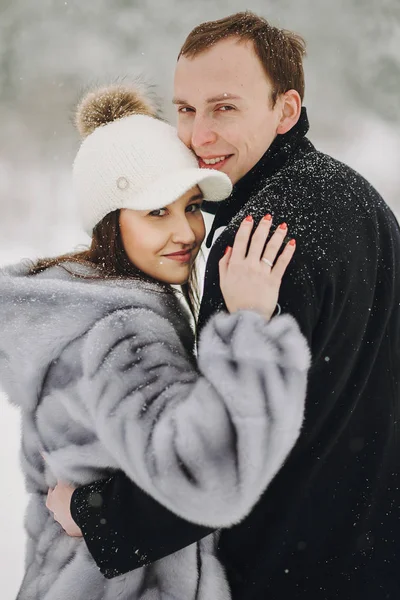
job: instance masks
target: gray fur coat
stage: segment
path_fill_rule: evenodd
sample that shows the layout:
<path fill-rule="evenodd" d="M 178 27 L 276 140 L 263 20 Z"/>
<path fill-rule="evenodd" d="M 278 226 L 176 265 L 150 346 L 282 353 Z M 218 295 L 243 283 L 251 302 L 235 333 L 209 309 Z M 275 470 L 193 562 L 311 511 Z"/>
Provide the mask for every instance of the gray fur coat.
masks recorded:
<path fill-rule="evenodd" d="M 228 600 L 229 592 L 224 572 L 215 555 L 217 533 L 152 565 L 107 581 L 98 570 L 82 539 L 68 537 L 45 507 L 47 490 L 59 479 L 79 486 L 107 476 L 113 469 L 121 469 L 140 487 L 173 512 L 193 522 L 217 528 L 228 527 L 244 519 L 281 466 L 298 437 L 303 418 L 309 355 L 308 346 L 291 316 L 276 317 L 268 323 L 255 313 L 217 314 L 204 329 L 199 344 L 197 367 L 192 354 L 193 340 L 189 324 L 176 298 L 161 292 L 157 286 L 137 282 L 99 281 L 75 277 L 59 266 L 34 276 L 26 276 L 26 267 L 19 265 L 0 272 L 0 382 L 10 400 L 22 410 L 22 465 L 30 498 L 26 519 L 27 542 L 26 573 L 17 600 Z M 201 551 L 203 568 L 199 579 L 197 569 L 197 552 Z"/>

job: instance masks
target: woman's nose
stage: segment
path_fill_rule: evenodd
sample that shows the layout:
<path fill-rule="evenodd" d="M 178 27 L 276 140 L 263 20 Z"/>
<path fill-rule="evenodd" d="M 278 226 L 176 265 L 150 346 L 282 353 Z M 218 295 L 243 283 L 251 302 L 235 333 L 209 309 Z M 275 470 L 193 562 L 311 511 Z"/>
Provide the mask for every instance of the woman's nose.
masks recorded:
<path fill-rule="evenodd" d="M 172 239 L 174 243 L 178 243 L 186 245 L 192 245 L 195 241 L 195 234 L 186 216 L 181 218 L 177 219 L 173 234 Z"/>

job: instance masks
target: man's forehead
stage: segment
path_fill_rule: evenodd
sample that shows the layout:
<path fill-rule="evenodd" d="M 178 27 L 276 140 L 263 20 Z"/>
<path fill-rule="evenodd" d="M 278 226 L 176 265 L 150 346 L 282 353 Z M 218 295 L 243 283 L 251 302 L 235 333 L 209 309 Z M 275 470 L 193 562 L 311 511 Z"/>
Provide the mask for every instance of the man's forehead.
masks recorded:
<path fill-rule="evenodd" d="M 180 56 L 176 67 L 174 81 L 174 104 L 181 104 L 190 103 L 190 98 L 194 97 L 199 101 L 211 103 L 227 100 L 233 100 L 237 101 L 243 98 L 247 98 L 261 82 L 265 82 L 265 72 L 253 49 L 249 53 L 249 48 L 244 44 L 238 44 L 235 40 L 229 49 L 225 42 L 220 42 L 213 48 L 193 57 Z"/>

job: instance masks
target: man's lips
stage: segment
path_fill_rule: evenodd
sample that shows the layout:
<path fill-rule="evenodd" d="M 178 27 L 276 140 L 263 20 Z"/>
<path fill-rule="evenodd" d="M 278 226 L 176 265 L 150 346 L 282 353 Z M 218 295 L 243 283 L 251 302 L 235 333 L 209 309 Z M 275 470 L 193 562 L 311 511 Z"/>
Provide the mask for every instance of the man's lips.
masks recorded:
<path fill-rule="evenodd" d="M 229 155 L 225 155 L 224 154 L 225 158 L 213 164 L 210 164 L 206 163 L 204 159 L 208 160 L 218 158 L 223 155 L 215 156 L 211 156 L 203 157 L 197 156 L 199 167 L 205 169 L 211 169 L 218 170 L 222 168 L 226 163 L 232 155 L 231 154 Z"/>

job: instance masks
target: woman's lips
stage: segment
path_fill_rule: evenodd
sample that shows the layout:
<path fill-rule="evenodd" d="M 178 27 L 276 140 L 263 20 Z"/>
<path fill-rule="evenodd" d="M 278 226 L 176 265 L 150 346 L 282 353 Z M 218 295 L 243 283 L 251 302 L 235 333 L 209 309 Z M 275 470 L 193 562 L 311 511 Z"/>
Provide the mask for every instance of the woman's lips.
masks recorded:
<path fill-rule="evenodd" d="M 190 262 L 192 253 L 192 251 L 187 251 L 183 253 L 180 252 L 167 255 L 164 255 L 164 257 L 177 262 L 186 263 Z"/>

